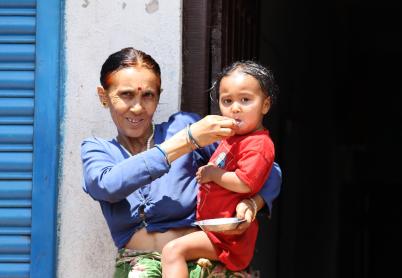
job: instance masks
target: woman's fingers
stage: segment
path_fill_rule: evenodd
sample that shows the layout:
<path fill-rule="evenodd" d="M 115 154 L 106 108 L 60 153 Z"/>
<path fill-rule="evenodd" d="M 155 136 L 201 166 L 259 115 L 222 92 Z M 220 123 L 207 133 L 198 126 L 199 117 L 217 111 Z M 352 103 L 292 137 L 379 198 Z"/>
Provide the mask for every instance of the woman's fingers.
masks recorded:
<path fill-rule="evenodd" d="M 213 120 L 215 120 L 213 124 L 215 125 L 216 131 L 221 132 L 225 132 L 227 133 L 230 129 L 230 133 L 234 128 L 235 130 L 237 127 L 236 121 L 234 119 L 226 117 L 221 116 L 218 116 L 213 118 Z"/>
<path fill-rule="evenodd" d="M 236 124 L 234 120 L 230 118 L 216 115 L 209 115 L 195 123 L 191 125 L 190 130 L 193 137 L 196 141 L 198 145 L 203 146 L 208 145 L 216 141 L 221 140 L 226 137 L 234 135 L 236 127 Z"/>
<path fill-rule="evenodd" d="M 223 127 L 235 127 L 236 125 L 236 121 L 234 119 L 227 117 L 221 116 L 217 116 L 220 117 L 216 119 L 220 126 Z"/>
<path fill-rule="evenodd" d="M 231 136 L 235 134 L 235 130 L 231 128 L 227 128 L 221 127 L 219 131 L 218 130 L 219 134 L 218 135 L 222 137 L 226 137 Z"/>

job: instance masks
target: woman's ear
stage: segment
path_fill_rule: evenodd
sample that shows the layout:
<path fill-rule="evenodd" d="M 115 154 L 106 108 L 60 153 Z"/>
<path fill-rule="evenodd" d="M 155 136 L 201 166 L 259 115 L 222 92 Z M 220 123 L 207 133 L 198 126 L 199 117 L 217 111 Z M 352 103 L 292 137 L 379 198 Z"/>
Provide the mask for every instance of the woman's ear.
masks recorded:
<path fill-rule="evenodd" d="M 269 112 L 271 105 L 271 97 L 266 97 L 263 102 L 262 114 L 263 113 L 265 115 Z"/>
<path fill-rule="evenodd" d="M 97 88 L 97 92 L 101 103 L 104 108 L 108 107 L 108 102 L 107 95 L 105 90 L 102 86 L 98 86 Z"/>

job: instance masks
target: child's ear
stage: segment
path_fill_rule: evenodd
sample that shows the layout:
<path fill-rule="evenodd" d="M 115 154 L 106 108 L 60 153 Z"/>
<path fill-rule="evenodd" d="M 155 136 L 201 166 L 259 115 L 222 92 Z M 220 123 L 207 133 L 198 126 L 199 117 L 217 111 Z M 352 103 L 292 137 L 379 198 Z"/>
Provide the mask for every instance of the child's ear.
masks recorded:
<path fill-rule="evenodd" d="M 102 106 L 106 108 L 108 106 L 107 95 L 106 91 L 105 90 L 102 86 L 98 86 L 97 88 L 97 92 L 99 97 L 100 103 L 101 101 Z"/>
<path fill-rule="evenodd" d="M 270 109 L 271 105 L 271 97 L 266 97 L 263 102 L 262 112 L 265 116 L 267 114 Z"/>

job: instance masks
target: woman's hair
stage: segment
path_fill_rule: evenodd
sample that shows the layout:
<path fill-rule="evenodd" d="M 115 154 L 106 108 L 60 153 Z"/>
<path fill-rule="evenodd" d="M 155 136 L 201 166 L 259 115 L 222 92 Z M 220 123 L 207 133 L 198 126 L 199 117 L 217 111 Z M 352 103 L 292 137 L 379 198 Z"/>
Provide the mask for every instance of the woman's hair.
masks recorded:
<path fill-rule="evenodd" d="M 108 89 L 110 85 L 109 78 L 111 74 L 123 68 L 130 67 L 142 67 L 146 68 L 150 70 L 158 77 L 161 83 L 161 74 L 159 64 L 149 55 L 142 51 L 129 47 L 127 48 L 124 48 L 119 51 L 112 54 L 108 57 L 102 66 L 100 74 L 100 82 L 104 89 Z"/>
<path fill-rule="evenodd" d="M 219 90 L 220 84 L 222 79 L 227 76 L 236 71 L 242 73 L 247 74 L 253 77 L 258 81 L 263 92 L 266 96 L 270 97 L 271 104 L 279 91 L 279 89 L 275 81 L 272 71 L 258 63 L 250 60 L 246 60 L 244 61 L 237 61 L 226 67 L 219 73 L 215 81 L 212 86 L 211 91 L 214 95 L 216 100 L 219 100 Z M 213 99 L 211 95 L 212 100 Z"/>

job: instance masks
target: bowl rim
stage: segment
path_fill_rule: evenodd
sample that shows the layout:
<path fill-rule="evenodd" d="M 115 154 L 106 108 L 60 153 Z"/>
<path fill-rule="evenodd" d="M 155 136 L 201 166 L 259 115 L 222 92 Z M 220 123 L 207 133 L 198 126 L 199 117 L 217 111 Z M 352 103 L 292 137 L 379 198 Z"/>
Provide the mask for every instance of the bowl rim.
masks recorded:
<path fill-rule="evenodd" d="M 236 217 L 231 217 L 227 218 L 215 218 L 199 220 L 194 222 L 195 225 L 202 226 L 215 226 L 224 225 L 239 224 L 247 220 L 245 219 L 240 219 Z"/>

